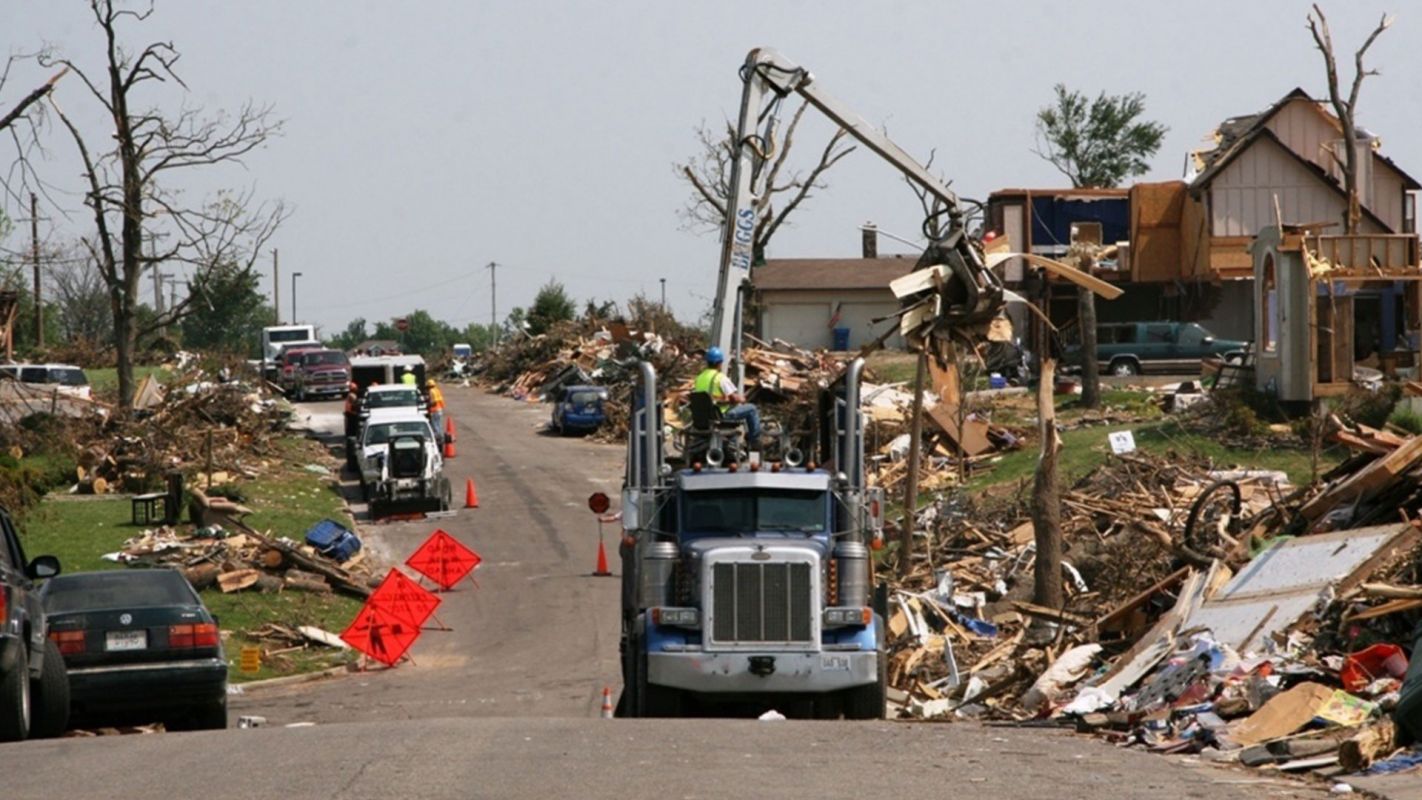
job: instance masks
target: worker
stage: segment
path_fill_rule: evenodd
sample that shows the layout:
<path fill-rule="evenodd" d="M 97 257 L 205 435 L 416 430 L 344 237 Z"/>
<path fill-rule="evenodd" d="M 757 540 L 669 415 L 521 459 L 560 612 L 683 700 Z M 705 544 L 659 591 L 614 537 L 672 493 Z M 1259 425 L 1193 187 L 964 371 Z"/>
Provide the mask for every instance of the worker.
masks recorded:
<path fill-rule="evenodd" d="M 437 439 L 443 447 L 445 435 L 445 405 L 442 392 L 434 379 L 427 379 L 426 385 L 429 401 L 430 420 Z"/>
<path fill-rule="evenodd" d="M 723 371 L 724 355 L 719 347 L 713 346 L 706 351 L 705 358 L 707 366 L 696 377 L 693 388 L 693 392 L 705 392 L 711 395 L 720 410 L 722 419 L 745 422 L 749 443 L 758 445 L 761 432 L 761 425 L 757 407 L 746 402 L 744 397 L 736 388 Z"/>
<path fill-rule="evenodd" d="M 418 387 L 418 380 L 411 365 L 405 365 L 401 379 L 402 384 L 414 387 Z"/>

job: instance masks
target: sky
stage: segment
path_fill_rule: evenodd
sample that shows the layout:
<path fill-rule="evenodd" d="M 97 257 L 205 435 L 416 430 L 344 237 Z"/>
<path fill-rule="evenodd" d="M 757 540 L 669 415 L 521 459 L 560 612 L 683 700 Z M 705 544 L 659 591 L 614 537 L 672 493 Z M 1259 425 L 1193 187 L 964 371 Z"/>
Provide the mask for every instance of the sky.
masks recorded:
<path fill-rule="evenodd" d="M 922 159 L 936 151 L 935 166 L 961 195 L 980 198 L 1001 187 L 1061 187 L 1066 181 L 1035 153 L 1034 117 L 1060 82 L 1089 94 L 1144 92 L 1148 117 L 1170 127 L 1145 181 L 1181 178 L 1186 152 L 1201 147 L 1221 119 L 1262 109 L 1298 85 L 1320 98 L 1326 91 L 1321 60 L 1304 25 L 1308 4 L 1281 0 L 1168 2 L 837 2 L 627 2 L 279 0 L 157 0 L 152 18 L 120 29 L 130 47 L 168 39 L 182 52 L 179 70 L 190 91 L 158 86 L 146 103 L 234 110 L 247 100 L 273 104 L 283 132 L 238 167 L 197 176 L 183 190 L 195 197 L 228 186 L 287 201 L 295 212 L 267 246 L 280 249 L 282 316 L 290 319 L 290 273 L 300 271 L 296 316 L 335 334 L 352 319 L 387 320 L 419 307 L 458 326 L 490 319 L 490 262 L 496 262 L 498 317 L 555 278 L 577 299 L 624 300 L 640 291 L 655 299 L 665 278 L 668 304 L 683 318 L 699 317 L 714 296 L 719 244 L 715 234 L 687 230 L 678 214 L 689 194 L 672 165 L 696 152 L 694 128 L 735 114 L 742 89 L 736 72 L 751 47 L 771 46 L 814 73 L 817 83 Z M 770 257 L 855 257 L 863 222 L 912 239 L 922 219 L 917 199 L 888 165 L 861 148 L 827 173 L 828 188 L 806 202 L 771 243 Z M 1392 3 L 1398 20 L 1373 46 L 1357 120 L 1383 139 L 1383 151 L 1415 175 L 1422 169 L 1422 105 L 1416 74 L 1422 74 L 1422 7 Z M 103 42 L 83 0 L 0 0 L 0 52 L 14 54 L 48 46 L 85 65 L 97 65 Z M 71 143 L 51 124 L 42 171 L 58 207 L 41 210 L 43 238 L 53 241 L 88 233 L 78 200 L 79 174 Z M 1324 3 L 1350 81 L 1352 53 L 1389 6 L 1369 0 Z M 67 79 L 56 89 L 59 102 L 96 138 L 107 125 L 79 82 Z M 0 92 L 5 109 L 49 75 L 34 63 L 21 63 Z M 791 162 L 805 165 L 833 131 L 809 112 Z M 0 246 L 11 251 L 27 246 L 27 230 L 16 230 Z M 263 292 L 271 291 L 271 258 L 262 256 Z M 881 253 L 913 249 L 881 239 Z"/>

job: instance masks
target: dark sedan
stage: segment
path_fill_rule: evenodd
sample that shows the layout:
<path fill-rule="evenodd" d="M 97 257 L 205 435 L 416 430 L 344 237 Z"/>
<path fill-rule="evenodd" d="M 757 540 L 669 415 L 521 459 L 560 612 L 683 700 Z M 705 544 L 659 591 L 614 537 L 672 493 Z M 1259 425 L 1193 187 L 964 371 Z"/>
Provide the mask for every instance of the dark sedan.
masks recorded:
<path fill-rule="evenodd" d="M 220 729 L 226 727 L 227 670 L 217 623 L 181 572 L 166 569 L 134 570 L 61 575 L 46 582 L 42 595 L 49 622 L 49 635 L 65 659 L 71 688 L 71 713 L 78 718 L 147 722 L 162 721 L 171 729 Z"/>

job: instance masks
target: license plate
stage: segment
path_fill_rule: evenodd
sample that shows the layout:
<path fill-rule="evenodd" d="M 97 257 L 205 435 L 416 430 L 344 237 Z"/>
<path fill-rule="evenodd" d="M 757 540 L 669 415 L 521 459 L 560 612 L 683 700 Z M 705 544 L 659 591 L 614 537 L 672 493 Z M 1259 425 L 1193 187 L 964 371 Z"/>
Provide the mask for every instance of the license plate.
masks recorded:
<path fill-rule="evenodd" d="M 147 645 L 146 630 L 132 630 L 130 631 L 108 631 L 106 637 L 106 651 L 129 651 L 146 649 Z"/>
<path fill-rule="evenodd" d="M 846 655 L 822 655 L 821 660 L 821 667 L 822 671 L 850 671 L 850 658 Z"/>

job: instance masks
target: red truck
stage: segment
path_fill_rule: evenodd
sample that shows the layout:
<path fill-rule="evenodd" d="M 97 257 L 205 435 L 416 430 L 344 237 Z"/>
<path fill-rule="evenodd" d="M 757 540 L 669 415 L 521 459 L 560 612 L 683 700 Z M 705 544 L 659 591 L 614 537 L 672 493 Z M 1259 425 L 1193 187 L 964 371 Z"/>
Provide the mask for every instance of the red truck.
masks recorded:
<path fill-rule="evenodd" d="M 316 397 L 340 398 L 346 391 L 351 378 L 350 362 L 342 351 L 330 349 L 313 349 L 302 351 L 295 369 L 292 393 L 299 402 Z"/>

